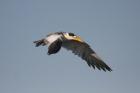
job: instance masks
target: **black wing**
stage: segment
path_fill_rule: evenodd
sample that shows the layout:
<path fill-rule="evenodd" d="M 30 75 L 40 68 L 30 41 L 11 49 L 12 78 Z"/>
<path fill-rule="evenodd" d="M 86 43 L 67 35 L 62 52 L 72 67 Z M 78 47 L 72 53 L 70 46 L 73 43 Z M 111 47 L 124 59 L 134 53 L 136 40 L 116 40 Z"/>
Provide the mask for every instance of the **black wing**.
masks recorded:
<path fill-rule="evenodd" d="M 79 42 L 74 40 L 70 40 L 65 42 L 62 44 L 63 47 L 67 49 L 72 51 L 75 55 L 77 55 L 87 62 L 87 63 L 91 68 L 91 66 L 95 69 L 96 66 L 99 70 L 103 69 L 101 70 L 107 71 L 105 70 L 112 71 L 110 67 L 102 60 L 100 58 L 90 47 L 89 45 L 84 42 Z"/>
<path fill-rule="evenodd" d="M 48 51 L 48 55 L 57 53 L 61 48 L 62 42 L 62 41 L 58 39 L 55 41 L 50 45 L 49 44 Z"/>

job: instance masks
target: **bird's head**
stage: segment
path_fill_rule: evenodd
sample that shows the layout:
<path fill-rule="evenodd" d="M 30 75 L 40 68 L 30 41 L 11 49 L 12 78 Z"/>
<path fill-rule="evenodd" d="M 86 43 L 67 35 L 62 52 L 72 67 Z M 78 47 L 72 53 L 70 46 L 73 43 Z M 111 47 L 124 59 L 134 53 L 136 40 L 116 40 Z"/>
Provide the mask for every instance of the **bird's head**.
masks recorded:
<path fill-rule="evenodd" d="M 69 40 L 74 40 L 80 42 L 84 42 L 81 38 L 73 33 L 64 33 L 64 37 Z"/>

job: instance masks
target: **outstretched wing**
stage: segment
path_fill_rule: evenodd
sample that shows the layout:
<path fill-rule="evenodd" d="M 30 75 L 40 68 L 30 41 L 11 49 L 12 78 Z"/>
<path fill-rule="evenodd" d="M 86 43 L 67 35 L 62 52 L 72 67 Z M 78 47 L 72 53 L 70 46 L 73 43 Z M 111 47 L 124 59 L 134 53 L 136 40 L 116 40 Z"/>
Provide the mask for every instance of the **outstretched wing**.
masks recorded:
<path fill-rule="evenodd" d="M 97 54 L 91 49 L 89 45 L 84 42 L 80 42 L 73 40 L 69 40 L 67 41 L 66 41 L 62 43 L 62 47 L 66 48 L 66 49 L 70 50 L 76 55 L 77 55 L 87 62 L 87 63 L 91 68 L 91 66 L 95 69 L 96 66 L 99 70 L 103 69 L 101 70 L 107 71 L 105 70 L 112 71 L 110 67 L 102 60 L 101 60 Z"/>

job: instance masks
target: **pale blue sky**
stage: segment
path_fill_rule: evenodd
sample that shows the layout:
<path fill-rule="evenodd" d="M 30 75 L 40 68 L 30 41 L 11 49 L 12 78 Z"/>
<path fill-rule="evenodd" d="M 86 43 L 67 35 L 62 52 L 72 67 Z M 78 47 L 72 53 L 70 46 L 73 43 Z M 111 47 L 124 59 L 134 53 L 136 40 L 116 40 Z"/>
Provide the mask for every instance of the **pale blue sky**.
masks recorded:
<path fill-rule="evenodd" d="M 140 25 L 140 0 L 0 0 L 0 67 L 0 93 L 136 93 L 140 92 Z M 81 59 L 69 52 L 63 49 L 56 55 L 47 56 L 47 47 L 42 47 L 36 48 L 32 42 L 43 37 L 47 34 L 51 32 L 56 32 L 61 30 L 67 32 L 73 32 L 76 34 L 81 36 L 84 40 L 88 42 L 91 46 L 106 63 L 112 67 L 113 71 L 111 72 L 106 72 L 90 69 L 87 64 Z"/>

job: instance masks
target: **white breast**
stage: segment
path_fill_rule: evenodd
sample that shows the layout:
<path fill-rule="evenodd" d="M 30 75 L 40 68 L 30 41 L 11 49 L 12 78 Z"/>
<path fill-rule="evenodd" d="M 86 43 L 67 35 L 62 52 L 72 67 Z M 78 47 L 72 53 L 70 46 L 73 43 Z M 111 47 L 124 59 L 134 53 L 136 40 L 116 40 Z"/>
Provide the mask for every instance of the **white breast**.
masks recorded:
<path fill-rule="evenodd" d="M 60 38 L 61 38 L 61 35 L 51 35 L 47 37 L 46 38 L 46 39 L 49 43 L 50 44 Z"/>

